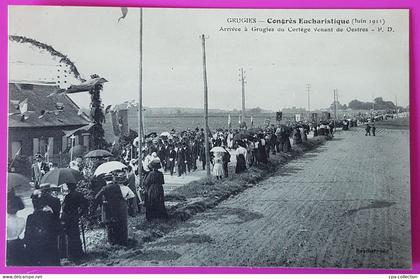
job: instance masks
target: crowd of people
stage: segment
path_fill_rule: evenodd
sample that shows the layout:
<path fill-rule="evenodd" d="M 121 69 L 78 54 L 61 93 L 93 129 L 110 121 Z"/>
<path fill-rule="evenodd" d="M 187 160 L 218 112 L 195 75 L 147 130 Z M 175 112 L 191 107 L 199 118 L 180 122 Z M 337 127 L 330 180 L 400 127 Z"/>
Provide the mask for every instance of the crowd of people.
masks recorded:
<path fill-rule="evenodd" d="M 165 184 L 164 174 L 181 176 L 206 167 L 205 131 L 197 128 L 193 130 L 188 129 L 179 133 L 172 129 L 171 133 L 150 134 L 145 138 L 140 160 L 136 150 L 136 141 L 124 148 L 117 160 L 125 164 L 126 168 L 106 172 L 90 181 L 94 197 L 90 202 L 78 189 L 76 183 L 67 183 L 57 187 L 48 183 L 41 183 L 43 175 L 50 170 L 40 155 L 36 157 L 36 161 L 33 165 L 33 180 L 36 188 L 31 196 L 33 211 L 26 219 L 17 216 L 17 212 L 25 208 L 22 199 L 16 195 L 13 189 L 8 192 L 7 214 L 7 265 L 50 266 L 60 265 L 60 259 L 65 258 L 78 263 L 83 257 L 86 247 L 83 222 L 84 216 L 95 213 L 100 205 L 101 211 L 101 220 L 107 230 L 108 242 L 112 245 L 128 246 L 128 216 L 135 216 L 144 207 L 146 220 L 150 221 L 168 218 L 165 202 L 163 185 Z M 292 145 L 305 143 L 311 130 L 315 136 L 321 135 L 332 137 L 334 127 L 332 123 L 322 123 L 318 125 L 300 123 L 293 125 L 274 125 L 261 129 L 221 129 L 207 133 L 209 145 L 209 159 L 214 177 L 219 181 L 229 176 L 229 163 L 232 159 L 232 153 L 236 158 L 235 173 L 241 173 L 254 165 L 267 164 L 270 156 L 279 152 L 291 152 Z M 68 166 L 87 176 L 87 169 L 91 164 L 84 162 L 81 158 L 77 158 Z M 142 168 L 142 178 L 138 175 L 139 161 Z M 64 194 L 60 200 L 56 195 L 58 191 Z"/>
<path fill-rule="evenodd" d="M 81 193 L 76 190 L 76 184 L 67 183 L 66 188 L 66 194 L 62 202 L 54 193 L 58 189 L 47 183 L 43 183 L 35 190 L 31 196 L 33 208 L 33 213 L 27 216 L 26 220 L 22 217 L 18 217 L 17 212 L 24 209 L 24 204 L 21 197 L 17 196 L 12 188 L 7 195 L 7 265 L 14 266 L 55 266 L 60 264 L 60 258 L 67 258 L 76 262 L 81 259 L 83 254 L 82 245 L 80 237 L 80 217 L 86 214 L 88 207 L 88 201 Z"/>
<path fill-rule="evenodd" d="M 234 172 L 238 173 L 255 164 L 266 163 L 270 155 L 279 152 L 289 152 L 293 144 L 300 144 L 307 141 L 308 134 L 312 130 L 314 136 L 323 135 L 332 137 L 334 125 L 332 122 L 323 122 L 318 125 L 307 123 L 297 123 L 293 125 L 272 125 L 263 129 L 256 128 L 252 129 L 219 129 L 212 133 L 208 133 L 209 139 L 210 161 L 214 176 L 218 179 L 229 176 L 227 166 L 231 159 L 231 153 L 235 149 L 237 165 Z M 145 144 L 141 153 L 143 173 L 146 177 L 151 170 L 148 166 L 152 160 L 159 158 L 162 166 L 161 170 L 171 175 L 181 176 L 194 171 L 200 168 L 205 169 L 206 165 L 205 136 L 204 129 L 197 128 L 193 130 L 189 129 L 178 133 L 174 129 L 170 132 L 166 132 L 159 135 L 153 133 L 146 136 Z M 136 143 L 126 145 L 119 159 L 134 169 L 138 169 L 138 155 L 136 151 Z"/>

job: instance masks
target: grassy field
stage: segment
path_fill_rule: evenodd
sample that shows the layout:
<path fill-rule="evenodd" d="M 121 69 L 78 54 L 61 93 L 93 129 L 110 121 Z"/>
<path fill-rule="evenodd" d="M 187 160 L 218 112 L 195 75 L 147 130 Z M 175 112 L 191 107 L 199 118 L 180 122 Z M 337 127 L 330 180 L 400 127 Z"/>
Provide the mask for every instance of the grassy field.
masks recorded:
<path fill-rule="evenodd" d="M 203 115 L 196 114 L 180 115 L 159 115 L 145 116 L 144 122 L 145 126 L 145 134 L 155 132 L 159 133 L 167 131 L 171 131 L 171 129 L 175 129 L 177 132 L 189 129 L 202 128 L 204 127 L 204 119 Z M 212 131 L 218 128 L 228 128 L 228 116 L 226 115 L 217 114 L 217 115 L 209 115 L 209 126 Z M 270 120 L 270 123 L 275 124 L 275 113 L 271 114 L 266 114 L 255 116 L 253 117 L 254 127 L 265 127 L 266 120 Z M 111 142 L 113 141 L 112 123 L 108 113 L 104 127 L 106 139 Z M 128 118 L 129 128 L 133 130 L 137 131 L 137 115 L 135 111 L 129 111 Z M 239 115 L 232 115 L 231 118 L 232 128 L 239 128 Z M 249 128 L 250 126 L 250 116 L 246 118 L 246 122 Z"/>

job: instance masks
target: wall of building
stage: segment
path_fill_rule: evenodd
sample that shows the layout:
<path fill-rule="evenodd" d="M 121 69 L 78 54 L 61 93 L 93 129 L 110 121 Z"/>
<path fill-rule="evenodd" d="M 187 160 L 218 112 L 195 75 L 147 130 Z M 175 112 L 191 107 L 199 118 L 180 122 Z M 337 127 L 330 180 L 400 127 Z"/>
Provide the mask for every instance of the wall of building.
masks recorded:
<path fill-rule="evenodd" d="M 52 157 L 57 155 L 66 150 L 68 146 L 67 139 L 63 131 L 66 130 L 71 130 L 79 127 L 70 126 L 68 127 L 47 127 L 25 128 L 9 128 L 9 134 L 8 155 L 9 161 L 11 160 L 18 154 L 31 160 L 33 156 L 38 152 L 44 155 L 48 147 L 48 152 Z M 88 145 L 89 143 L 85 141 L 83 136 L 84 133 L 81 132 L 76 134 L 75 144 Z M 51 143 L 50 137 L 53 139 Z"/>

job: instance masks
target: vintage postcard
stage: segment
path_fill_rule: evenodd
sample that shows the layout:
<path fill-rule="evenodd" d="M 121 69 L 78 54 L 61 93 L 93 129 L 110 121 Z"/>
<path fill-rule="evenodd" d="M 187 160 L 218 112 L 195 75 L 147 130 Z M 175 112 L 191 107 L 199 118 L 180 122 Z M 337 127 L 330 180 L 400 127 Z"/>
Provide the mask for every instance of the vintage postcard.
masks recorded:
<path fill-rule="evenodd" d="M 9 6 L 8 162 L 6 266 L 170 266 L 355 268 L 406 269 L 411 267 L 409 125 L 409 10 L 284 10 L 198 9 L 25 6 Z"/>

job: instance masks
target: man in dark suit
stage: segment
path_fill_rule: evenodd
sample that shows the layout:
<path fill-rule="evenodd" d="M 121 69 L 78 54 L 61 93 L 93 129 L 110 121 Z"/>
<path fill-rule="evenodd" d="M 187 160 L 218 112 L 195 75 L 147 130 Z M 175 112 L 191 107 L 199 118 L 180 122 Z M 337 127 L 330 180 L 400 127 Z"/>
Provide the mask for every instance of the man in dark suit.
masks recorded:
<path fill-rule="evenodd" d="M 166 160 L 167 148 L 164 143 L 160 143 L 158 148 L 157 155 L 161 161 L 161 164 L 165 171 L 167 169 L 166 164 L 167 164 Z"/>
<path fill-rule="evenodd" d="M 229 176 L 228 171 L 228 165 L 230 161 L 231 156 L 227 149 L 226 149 L 225 145 L 222 145 L 222 147 L 225 151 L 223 155 L 222 162 L 223 160 L 223 164 L 224 176 L 226 178 Z"/>
<path fill-rule="evenodd" d="M 192 162 L 191 158 L 192 154 L 191 153 L 191 149 L 188 143 L 184 143 L 183 148 L 183 149 L 185 153 L 185 163 L 186 169 L 190 174 L 192 167 Z"/>
<path fill-rule="evenodd" d="M 35 156 L 36 163 L 32 164 L 32 180 L 34 181 L 36 190 L 37 189 L 39 189 L 39 187 L 41 179 L 45 173 L 46 173 L 50 170 L 48 164 L 43 161 L 43 159 L 42 155 L 38 153 Z"/>
<path fill-rule="evenodd" d="M 67 248 L 63 250 L 67 251 L 66 257 L 71 260 L 76 261 L 80 260 L 83 255 L 82 244 L 80 237 L 79 223 L 80 217 L 86 214 L 88 210 L 89 203 L 87 199 L 80 192 L 76 191 L 76 184 L 72 183 L 68 183 L 67 185 L 69 193 L 65 197 L 63 202 L 62 209 L 61 224 L 63 225 L 64 232 L 63 247 Z"/>
<path fill-rule="evenodd" d="M 180 176 L 186 172 L 186 153 L 184 149 L 181 144 L 180 144 L 178 148 L 177 155 L 177 156 L 178 176 Z"/>
<path fill-rule="evenodd" d="M 32 201 L 34 208 L 34 212 L 27 217 L 24 241 L 26 246 L 26 258 L 27 256 L 29 266 L 56 266 L 60 265 L 60 260 L 58 248 L 59 220 L 54 215 L 49 205 L 45 204 L 45 200 L 38 196 L 32 196 Z"/>
<path fill-rule="evenodd" d="M 38 196 L 39 200 L 44 206 L 48 206 L 52 211 L 53 215 L 57 220 L 58 221 L 59 219 L 61 207 L 61 203 L 59 198 L 52 196 L 52 193 L 55 189 L 51 187 L 51 183 L 44 183 L 39 186 L 39 189 L 35 190 L 31 197 Z"/>
<path fill-rule="evenodd" d="M 192 169 L 193 171 L 197 170 L 197 160 L 199 156 L 199 143 L 197 139 L 194 139 L 191 146 L 191 157 Z"/>
<path fill-rule="evenodd" d="M 175 161 L 177 158 L 177 152 L 175 150 L 173 145 L 170 145 L 169 148 L 168 154 L 167 159 L 168 157 L 167 164 L 168 169 L 170 172 L 171 176 L 172 176 L 174 171 Z"/>

